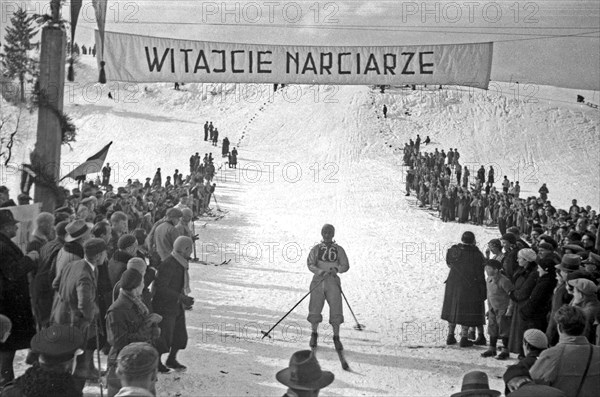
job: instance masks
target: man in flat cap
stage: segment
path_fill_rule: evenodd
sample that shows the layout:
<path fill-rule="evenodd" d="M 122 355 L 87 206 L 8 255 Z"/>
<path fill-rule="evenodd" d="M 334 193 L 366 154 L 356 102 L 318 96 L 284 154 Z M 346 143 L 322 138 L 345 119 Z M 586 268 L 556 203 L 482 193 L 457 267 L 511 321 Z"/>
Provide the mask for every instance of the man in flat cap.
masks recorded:
<path fill-rule="evenodd" d="M 68 263 L 61 273 L 58 283 L 52 283 L 56 290 L 52 309 L 51 320 L 52 324 L 71 325 L 76 327 L 82 332 L 84 354 L 78 358 L 75 376 L 82 379 L 96 380 L 99 376 L 98 370 L 94 368 L 93 359 L 93 352 L 96 346 L 97 323 L 99 312 L 97 293 L 98 268 L 106 259 L 107 246 L 104 240 L 97 238 L 91 238 L 84 243 L 84 259 Z"/>
<path fill-rule="evenodd" d="M 151 391 L 156 389 L 154 385 L 157 380 L 157 369 L 159 361 L 158 351 L 148 343 L 140 342 L 136 342 L 128 345 L 123 348 L 118 355 L 117 360 L 117 374 L 121 381 L 122 387 L 114 397 L 134 396 L 139 397 L 155 397 Z"/>
<path fill-rule="evenodd" d="M 75 379 L 72 375 L 74 358 L 76 354 L 81 352 L 80 348 L 83 342 L 83 337 L 78 328 L 65 325 L 53 325 L 38 332 L 31 340 L 31 350 L 40 355 L 38 361 L 26 370 L 24 374 L 9 384 L 2 390 L 1 397 L 32 396 L 57 397 L 79 397 L 83 395 Z"/>
<path fill-rule="evenodd" d="M 177 370 L 186 370 L 185 366 L 179 363 L 176 358 L 178 351 L 186 348 L 188 338 L 185 320 L 185 307 L 193 305 L 194 299 L 188 295 L 191 291 L 189 283 L 189 261 L 193 245 L 192 238 L 181 236 L 175 240 L 173 250 L 169 256 L 161 263 L 154 283 L 155 293 L 152 303 L 154 311 L 164 318 L 160 324 L 161 335 L 156 345 L 160 354 L 170 353 L 164 366 L 160 360 L 158 365 L 160 373 L 168 373 L 170 368 Z"/>

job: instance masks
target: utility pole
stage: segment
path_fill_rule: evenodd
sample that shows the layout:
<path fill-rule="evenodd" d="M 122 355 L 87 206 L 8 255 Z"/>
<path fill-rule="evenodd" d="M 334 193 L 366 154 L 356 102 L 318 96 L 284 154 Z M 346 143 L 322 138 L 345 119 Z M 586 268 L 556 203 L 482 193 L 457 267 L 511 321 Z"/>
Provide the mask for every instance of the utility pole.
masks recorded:
<path fill-rule="evenodd" d="M 60 161 L 62 138 L 61 126 L 57 111 L 62 112 L 63 108 L 66 50 L 67 39 L 65 29 L 60 22 L 60 0 L 51 0 L 52 20 L 45 25 L 42 29 L 41 47 L 39 69 L 39 80 L 40 104 L 38 111 L 37 137 L 34 152 L 38 168 L 46 181 L 56 184 L 59 180 L 60 170 Z M 43 203 L 41 210 L 52 213 L 56 207 L 57 203 L 56 190 L 43 183 L 35 183 L 34 201 Z"/>

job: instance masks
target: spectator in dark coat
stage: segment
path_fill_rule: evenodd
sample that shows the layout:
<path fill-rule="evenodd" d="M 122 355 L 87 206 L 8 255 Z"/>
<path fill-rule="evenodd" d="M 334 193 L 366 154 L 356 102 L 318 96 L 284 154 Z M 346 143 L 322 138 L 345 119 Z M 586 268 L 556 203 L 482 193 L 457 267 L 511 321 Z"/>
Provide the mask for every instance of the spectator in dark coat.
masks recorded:
<path fill-rule="evenodd" d="M 17 228 L 17 222 L 10 210 L 0 210 L 0 312 L 12 321 L 12 332 L 6 341 L 0 344 L 0 386 L 14 379 L 13 362 L 17 350 L 29 348 L 31 338 L 35 335 L 36 331 L 31 305 L 27 273 L 36 269 L 36 265 L 39 255 L 37 251 L 32 251 L 26 255 L 10 239 L 16 236 Z"/>
<path fill-rule="evenodd" d="M 536 384 L 531 378 L 528 368 L 518 364 L 508 367 L 503 377 L 507 389 L 506 396 L 517 397 L 566 397 L 566 394 L 560 390 L 549 386 Z"/>
<path fill-rule="evenodd" d="M 127 262 L 137 253 L 137 239 L 131 234 L 121 235 L 118 241 L 118 249 L 108 263 L 108 269 L 111 285 L 111 291 L 114 286 L 121 277 L 122 273 L 126 270 Z"/>
<path fill-rule="evenodd" d="M 578 255 L 568 254 L 562 257 L 560 264 L 555 266 L 557 276 L 557 286 L 554 291 L 551 308 L 548 326 L 546 330 L 546 334 L 550 346 L 553 346 L 557 344 L 559 340 L 559 336 L 554 315 L 559 308 L 571 301 L 573 295 L 568 294 L 566 281 L 568 275 L 578 270 L 581 262 L 581 258 Z"/>
<path fill-rule="evenodd" d="M 37 333 L 31 340 L 32 351 L 39 355 L 39 361 L 27 369 L 24 374 L 2 390 L 0 397 L 32 397 L 36 396 L 53 397 L 79 397 L 83 395 L 77 384 L 75 379 L 71 374 L 74 358 L 83 341 L 83 337 L 78 329 L 64 325 L 59 326 L 53 325 Z"/>
<path fill-rule="evenodd" d="M 511 327 L 509 338 L 509 348 L 510 352 L 516 353 L 520 356 L 524 356 L 522 344 L 523 333 L 527 328 L 527 324 L 521 314 L 521 309 L 526 305 L 537 282 L 538 274 L 536 270 L 537 266 L 535 252 L 530 249 L 524 249 L 519 251 L 518 258 L 519 270 L 518 268 L 513 277 L 515 288 L 510 294 L 511 299 L 516 303 L 510 307 L 515 308 L 512 314 Z"/>
<path fill-rule="evenodd" d="M 150 343 L 160 335 L 159 323 L 162 317 L 156 314 L 151 314 L 141 299 L 141 293 L 144 287 L 142 274 L 132 268 L 123 272 L 120 281 L 120 293 L 118 298 L 109 308 L 107 314 L 107 324 L 108 340 L 111 346 L 108 358 L 108 373 L 107 377 L 108 389 L 108 396 L 113 397 L 121 387 L 121 383 L 116 375 L 117 357 L 120 351 L 129 344 L 135 342 L 145 342 Z"/>
<path fill-rule="evenodd" d="M 511 233 L 505 233 L 500 240 L 504 249 L 505 253 L 502 261 L 503 265 L 504 272 L 510 280 L 511 279 L 514 283 L 514 274 L 518 267 L 517 258 L 518 253 L 519 249 L 516 244 L 517 240 L 515 235 Z"/>
<path fill-rule="evenodd" d="M 229 153 L 230 142 L 226 136 L 223 140 L 222 145 L 222 157 L 227 157 Z"/>
<path fill-rule="evenodd" d="M 484 256 L 475 244 L 475 235 L 467 230 L 463 235 L 460 243 L 451 247 L 447 252 L 446 261 L 450 271 L 446 284 L 441 318 L 449 322 L 449 328 L 447 341 L 449 345 L 456 343 L 454 334 L 456 325 L 461 324 L 461 332 L 460 347 L 472 346 L 474 342 L 468 341 L 468 328 L 476 325 L 479 335 L 476 342 L 486 344 L 483 329 L 485 311 L 484 302 L 486 298 L 486 283 L 484 271 Z"/>
<path fill-rule="evenodd" d="M 548 323 L 547 316 L 551 309 L 553 292 L 557 282 L 555 274 L 554 262 L 550 258 L 537 260 L 537 266 L 538 278 L 529 298 L 525 304 L 520 308 L 519 313 L 526 324 L 526 329 L 534 328 L 544 331 L 547 329 Z"/>
<path fill-rule="evenodd" d="M 160 323 L 161 331 L 161 336 L 156 346 L 159 354 L 170 353 L 164 365 L 159 359 L 159 371 L 163 373 L 170 372 L 169 368 L 185 371 L 186 367 L 179 363 L 176 358 L 178 351 L 186 348 L 188 340 L 185 319 L 185 312 L 184 307 L 193 305 L 194 299 L 188 295 L 191 291 L 189 285 L 189 260 L 192 250 L 192 238 L 181 236 L 175 240 L 172 253 L 160 265 L 155 281 L 155 294 L 152 302 L 154 311 L 162 316 L 164 320 Z"/>

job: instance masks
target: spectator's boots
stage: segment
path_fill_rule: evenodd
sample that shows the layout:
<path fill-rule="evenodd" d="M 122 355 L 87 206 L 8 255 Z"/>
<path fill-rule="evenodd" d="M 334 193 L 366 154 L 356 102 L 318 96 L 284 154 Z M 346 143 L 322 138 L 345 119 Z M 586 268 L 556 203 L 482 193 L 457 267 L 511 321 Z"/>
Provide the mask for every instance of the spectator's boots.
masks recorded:
<path fill-rule="evenodd" d="M 508 349 L 503 347 L 501 350 L 501 351 L 495 358 L 498 360 L 505 360 L 509 358 L 510 356 Z"/>
<path fill-rule="evenodd" d="M 481 357 L 487 358 L 488 357 L 492 357 L 496 355 L 497 353 L 496 349 L 490 347 L 488 350 L 481 354 Z"/>
<path fill-rule="evenodd" d="M 173 358 L 169 357 L 166 361 L 165 363 L 166 367 L 173 369 L 179 372 L 184 371 L 188 368 L 187 367 L 178 362 L 175 358 Z"/>
<path fill-rule="evenodd" d="M 487 342 L 486 338 L 482 335 L 480 334 L 474 342 L 474 345 L 483 346 L 484 346 L 488 343 Z"/>
<path fill-rule="evenodd" d="M 315 349 L 317 347 L 318 333 L 316 332 L 312 332 L 309 344 L 309 346 L 311 349 Z"/>
<path fill-rule="evenodd" d="M 457 343 L 457 341 L 454 335 L 452 334 L 451 334 L 447 336 L 446 344 L 449 345 L 453 345 Z"/>
<path fill-rule="evenodd" d="M 343 346 L 339 339 L 339 336 L 333 336 L 333 340 L 335 348 L 337 351 L 341 351 L 343 350 Z"/>
<path fill-rule="evenodd" d="M 159 360 L 158 367 L 158 372 L 163 374 L 167 374 L 171 372 L 171 369 L 167 367 L 160 361 Z"/>
<path fill-rule="evenodd" d="M 473 341 L 470 340 L 466 337 L 461 337 L 459 344 L 460 347 L 469 347 L 473 346 Z"/>

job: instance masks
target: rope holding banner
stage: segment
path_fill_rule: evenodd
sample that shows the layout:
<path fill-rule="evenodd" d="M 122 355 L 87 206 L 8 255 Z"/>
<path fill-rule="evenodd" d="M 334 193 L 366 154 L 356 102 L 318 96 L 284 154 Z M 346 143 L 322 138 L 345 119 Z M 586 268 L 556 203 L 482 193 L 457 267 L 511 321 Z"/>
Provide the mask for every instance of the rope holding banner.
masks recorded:
<path fill-rule="evenodd" d="M 104 84 L 106 84 L 106 77 L 104 67 L 106 62 L 102 61 L 100 63 L 100 70 L 99 79 L 99 83 Z"/>

